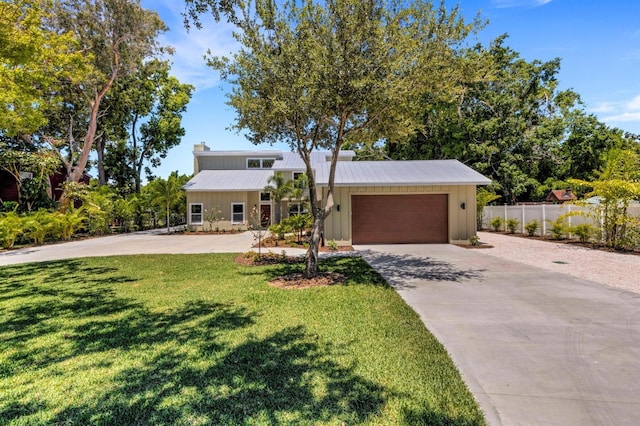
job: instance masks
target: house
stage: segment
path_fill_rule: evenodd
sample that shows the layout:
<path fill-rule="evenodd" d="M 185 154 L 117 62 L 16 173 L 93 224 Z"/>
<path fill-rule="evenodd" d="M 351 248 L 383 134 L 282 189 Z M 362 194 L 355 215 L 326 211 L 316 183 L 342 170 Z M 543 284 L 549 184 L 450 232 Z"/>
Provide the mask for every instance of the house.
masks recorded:
<path fill-rule="evenodd" d="M 490 180 L 456 160 L 398 161 L 352 161 L 356 153 L 346 150 L 340 153 L 334 184 L 334 207 L 332 213 L 325 219 L 324 234 L 325 241 L 334 240 L 340 244 L 407 243 L 444 243 L 465 242 L 476 233 L 476 186 L 489 184 Z M 281 151 L 212 151 L 203 143 L 194 147 L 194 176 L 185 186 L 188 206 L 188 226 L 198 229 L 207 226 L 205 215 L 213 209 L 219 210 L 224 219 L 215 225 L 227 229 L 234 227 L 246 228 L 250 211 L 257 209 L 267 225 L 273 222 L 274 205 L 269 193 L 262 192 L 269 179 L 276 171 L 282 171 L 287 179 L 294 179 L 307 169 L 297 153 Z M 311 159 L 317 185 L 318 199 L 327 199 L 331 152 L 314 152 Z M 297 201 L 285 200 L 282 217 L 297 213 Z"/>
<path fill-rule="evenodd" d="M 18 187 L 14 176 L 5 170 L 0 170 L 0 202 L 11 201 L 17 202 L 20 199 Z M 59 201 L 63 193 L 62 185 L 66 182 L 67 174 L 65 167 L 61 167 L 57 172 L 49 176 L 48 175 L 47 195 L 55 202 Z M 21 172 L 21 179 L 33 178 L 33 174 L 28 172 Z M 88 185 L 90 180 L 90 176 L 84 172 L 82 182 Z"/>
<path fill-rule="evenodd" d="M 577 198 L 571 189 L 565 189 L 563 190 L 552 190 L 546 197 L 545 201 L 555 203 L 561 203 L 578 200 Z"/>

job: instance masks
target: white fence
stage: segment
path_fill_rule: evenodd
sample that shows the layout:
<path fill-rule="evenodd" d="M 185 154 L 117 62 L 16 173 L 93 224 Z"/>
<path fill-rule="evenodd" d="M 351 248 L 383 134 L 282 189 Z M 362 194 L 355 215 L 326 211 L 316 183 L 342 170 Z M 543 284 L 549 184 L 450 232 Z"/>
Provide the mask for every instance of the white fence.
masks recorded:
<path fill-rule="evenodd" d="M 483 229 L 491 228 L 489 224 L 494 217 L 498 216 L 506 220 L 514 218 L 519 221 L 518 232 L 527 233 L 523 226 L 527 223 L 535 219 L 539 222 L 540 226 L 536 233 L 546 235 L 549 228 L 549 222 L 553 222 L 560 216 L 572 212 L 577 214 L 567 216 L 566 222 L 571 226 L 575 226 L 584 223 L 589 223 L 599 229 L 600 223 L 598 211 L 598 205 L 589 206 L 587 207 L 568 204 L 542 204 L 538 205 L 523 205 L 511 206 L 507 205 L 499 206 L 485 206 L 482 224 Z M 629 213 L 633 215 L 640 215 L 640 206 L 633 206 L 629 208 Z M 503 228 L 507 225 L 504 223 Z"/>

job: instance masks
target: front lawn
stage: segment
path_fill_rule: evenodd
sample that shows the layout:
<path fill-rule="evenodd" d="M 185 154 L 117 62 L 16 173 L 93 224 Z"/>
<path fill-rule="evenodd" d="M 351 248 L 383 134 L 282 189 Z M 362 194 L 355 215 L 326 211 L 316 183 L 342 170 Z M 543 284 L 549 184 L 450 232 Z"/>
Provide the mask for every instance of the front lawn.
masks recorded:
<path fill-rule="evenodd" d="M 0 424 L 101 424 L 105 425 L 148 424 L 346 424 L 461 424 L 469 425 L 484 424 L 481 414 L 444 349 L 424 327 L 415 313 L 359 258 L 326 259 L 322 266 L 352 276 L 346 285 L 286 291 L 268 286 L 269 278 L 297 269 L 302 265 L 250 267 L 234 264 L 232 255 L 204 255 L 159 255 L 80 259 L 0 268 Z"/>

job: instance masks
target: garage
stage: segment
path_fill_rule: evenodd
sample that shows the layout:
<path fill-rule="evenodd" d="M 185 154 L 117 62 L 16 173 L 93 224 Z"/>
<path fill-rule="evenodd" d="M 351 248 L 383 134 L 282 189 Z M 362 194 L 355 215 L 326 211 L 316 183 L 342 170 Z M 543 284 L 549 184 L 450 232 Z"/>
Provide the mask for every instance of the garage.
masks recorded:
<path fill-rule="evenodd" d="M 448 194 L 404 194 L 402 195 L 351 195 L 352 221 L 352 238 L 353 244 L 439 243 L 449 243 L 448 214 Z"/>

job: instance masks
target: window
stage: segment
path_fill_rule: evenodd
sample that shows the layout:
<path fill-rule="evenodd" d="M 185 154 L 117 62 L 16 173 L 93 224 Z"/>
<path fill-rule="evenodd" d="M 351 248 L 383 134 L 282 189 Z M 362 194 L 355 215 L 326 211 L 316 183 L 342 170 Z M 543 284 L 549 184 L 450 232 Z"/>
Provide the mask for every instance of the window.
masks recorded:
<path fill-rule="evenodd" d="M 248 158 L 247 161 L 247 168 L 250 169 L 268 169 L 272 167 L 275 161 L 275 159 L 271 158 L 266 158 L 262 159 L 258 158 Z"/>
<path fill-rule="evenodd" d="M 267 202 L 271 201 L 271 193 L 269 192 L 261 192 L 260 195 L 260 201 L 263 202 Z"/>
<path fill-rule="evenodd" d="M 290 203 L 289 202 L 288 207 L 289 216 L 293 216 L 301 214 L 308 214 L 309 212 L 307 203 L 302 203 L 302 205 L 299 203 Z"/>
<path fill-rule="evenodd" d="M 245 221 L 244 207 L 245 207 L 244 203 L 232 203 L 231 208 L 232 206 L 232 216 L 231 220 L 232 224 L 235 224 L 244 223 Z"/>
<path fill-rule="evenodd" d="M 189 205 L 189 223 L 194 225 L 198 225 L 203 223 L 203 203 L 193 203 Z"/>
<path fill-rule="evenodd" d="M 293 172 L 293 180 L 295 181 L 299 180 L 302 175 L 304 175 L 304 173 L 302 172 Z"/>

